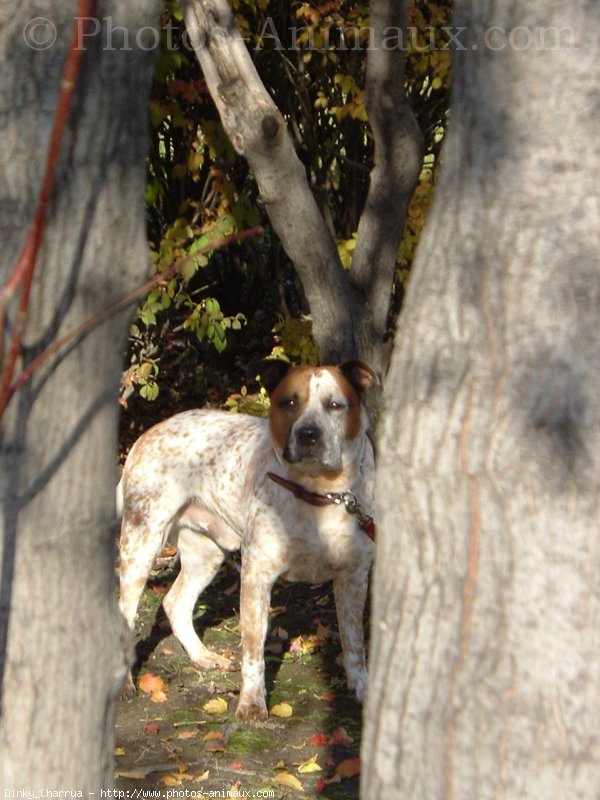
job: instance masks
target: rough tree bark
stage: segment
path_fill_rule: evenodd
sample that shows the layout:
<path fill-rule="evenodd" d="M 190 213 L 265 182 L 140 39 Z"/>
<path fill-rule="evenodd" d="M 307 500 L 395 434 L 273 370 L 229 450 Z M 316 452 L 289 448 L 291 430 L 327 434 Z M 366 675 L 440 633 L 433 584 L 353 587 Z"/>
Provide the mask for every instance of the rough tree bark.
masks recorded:
<path fill-rule="evenodd" d="M 106 321 L 90 335 L 47 364 L 14 397 L 2 422 L 0 463 L 1 543 L 0 674 L 1 678 L 0 785 L 6 790 L 80 790 L 86 793 L 113 785 L 113 711 L 125 668 L 121 621 L 116 607 L 114 585 L 114 497 L 117 412 L 116 395 L 128 320 L 123 315 Z M 22 363 L 26 365 L 58 336 L 105 308 L 139 281 L 148 268 L 143 201 L 149 89 L 152 73 L 152 37 L 136 44 L 139 29 L 157 23 L 159 0 L 117 1 L 96 4 L 94 36 L 83 37 L 83 67 L 62 146 L 27 317 Z M 0 123 L 3 145 L 0 161 L 1 284 L 5 286 L 28 234 L 40 189 L 67 48 L 77 5 L 63 0 L 50 5 L 11 0 L 0 10 Z M 17 298 L 10 308 L 6 339 L 14 332 Z M 115 34 L 112 43 L 107 38 L 111 25 Z"/>
<path fill-rule="evenodd" d="M 421 167 L 421 136 L 404 96 L 403 82 L 405 53 L 401 48 L 381 48 L 384 27 L 406 25 L 405 5 L 389 0 L 372 0 L 372 34 L 374 45 L 368 56 L 367 104 L 376 148 L 376 162 L 365 214 L 359 226 L 357 268 L 348 275 L 341 266 L 336 245 L 312 195 L 304 169 L 295 152 L 283 118 L 264 87 L 235 24 L 227 0 L 180 0 L 190 38 L 224 127 L 237 151 L 246 157 L 252 169 L 271 222 L 301 280 L 313 320 L 313 330 L 325 364 L 360 355 L 380 370 L 386 361 L 383 340 L 398 247 L 406 209 Z"/>
<path fill-rule="evenodd" d="M 371 2 L 370 24 L 373 47 L 369 50 L 365 91 L 367 111 L 375 145 L 375 164 L 370 176 L 370 185 L 365 207 L 360 218 L 350 280 L 359 291 L 363 301 L 355 324 L 357 352 L 382 373 L 390 355 L 382 346 L 387 331 L 389 306 L 393 286 L 396 255 L 402 237 L 404 220 L 422 165 L 422 136 L 415 117 L 406 99 L 404 85 L 406 50 L 399 48 L 386 47 L 384 43 L 390 30 L 407 31 L 407 3 L 394 0 Z"/>
<path fill-rule="evenodd" d="M 406 299 L 386 387 L 387 407 L 381 422 L 377 495 L 380 527 L 374 582 L 370 685 L 363 745 L 362 794 L 370 798 L 575 800 L 600 796 L 600 236 L 600 139 L 600 5 L 589 2 L 457 0 L 455 27 L 465 26 L 455 58 L 450 130 L 444 148 L 442 174 Z"/>

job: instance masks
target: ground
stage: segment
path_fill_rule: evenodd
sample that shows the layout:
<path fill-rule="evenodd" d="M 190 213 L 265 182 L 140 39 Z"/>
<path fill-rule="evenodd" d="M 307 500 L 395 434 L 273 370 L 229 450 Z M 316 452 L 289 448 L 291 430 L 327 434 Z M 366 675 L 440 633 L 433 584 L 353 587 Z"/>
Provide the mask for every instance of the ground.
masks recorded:
<path fill-rule="evenodd" d="M 144 594 L 137 619 L 137 664 L 133 674 L 139 689 L 135 698 L 120 700 L 117 717 L 116 787 L 132 796 L 158 796 L 149 790 L 159 791 L 163 797 L 260 797 L 283 798 L 303 796 L 344 800 L 358 797 L 361 708 L 347 690 L 339 661 L 340 650 L 331 585 L 313 586 L 279 583 L 273 592 L 270 631 L 266 646 L 268 708 L 271 713 L 267 721 L 254 724 L 240 723 L 234 715 L 239 687 L 239 672 L 202 672 L 194 668 L 170 629 L 159 602 L 176 575 L 174 563 L 167 560 L 165 569 L 154 573 Z M 200 599 L 195 618 L 196 627 L 207 646 L 232 658 L 239 669 L 240 641 L 238 626 L 239 596 L 239 569 L 234 561 L 223 568 L 218 578 Z"/>

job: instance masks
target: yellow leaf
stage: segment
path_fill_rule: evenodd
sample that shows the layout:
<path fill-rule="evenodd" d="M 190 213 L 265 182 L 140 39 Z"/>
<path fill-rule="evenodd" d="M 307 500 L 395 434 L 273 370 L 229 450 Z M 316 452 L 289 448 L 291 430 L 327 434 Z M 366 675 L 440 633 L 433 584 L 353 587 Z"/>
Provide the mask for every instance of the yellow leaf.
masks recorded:
<path fill-rule="evenodd" d="M 171 774 L 172 775 L 167 775 L 161 778 L 158 782 L 167 786 L 179 786 L 183 783 L 183 779 L 179 775 Z"/>
<path fill-rule="evenodd" d="M 321 771 L 322 769 L 317 762 L 317 753 L 309 759 L 298 766 L 298 771 L 303 774 Z"/>
<path fill-rule="evenodd" d="M 121 747 L 116 747 L 114 753 L 115 756 L 124 756 L 125 754 L 125 748 Z"/>
<path fill-rule="evenodd" d="M 291 705 L 287 703 L 283 702 L 275 705 L 271 709 L 270 713 L 275 716 L 284 718 L 291 717 L 293 713 L 293 709 Z"/>
<path fill-rule="evenodd" d="M 228 709 L 227 701 L 223 698 L 219 697 L 220 698 L 215 698 L 208 701 L 203 705 L 203 710 L 211 714 L 219 714 L 226 713 Z"/>
<path fill-rule="evenodd" d="M 303 792 L 304 790 L 299 780 L 293 775 L 287 772 L 281 772 L 276 775 L 272 780 L 273 783 L 281 784 L 295 789 L 298 791 Z"/>

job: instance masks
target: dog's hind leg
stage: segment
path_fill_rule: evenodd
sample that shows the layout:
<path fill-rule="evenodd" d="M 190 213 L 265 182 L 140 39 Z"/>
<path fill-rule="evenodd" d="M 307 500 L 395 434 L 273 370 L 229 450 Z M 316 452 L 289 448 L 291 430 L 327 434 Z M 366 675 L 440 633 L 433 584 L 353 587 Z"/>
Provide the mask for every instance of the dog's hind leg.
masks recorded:
<path fill-rule="evenodd" d="M 225 557 L 224 551 L 213 541 L 202 533 L 184 527 L 180 530 L 178 545 L 181 563 L 181 570 L 175 582 L 163 600 L 163 606 L 174 633 L 185 649 L 194 664 L 204 669 L 215 669 L 232 670 L 232 665 L 229 660 L 207 649 L 198 637 L 193 624 L 193 610 L 199 595 L 214 578 Z"/>
<path fill-rule="evenodd" d="M 163 531 L 167 529 L 169 521 L 165 519 L 161 527 L 160 522 L 155 529 L 146 531 L 140 528 L 126 511 L 123 517 L 120 542 L 119 575 L 120 592 L 119 601 L 119 607 L 129 628 L 133 633 L 138 605 L 155 557 L 160 548 L 163 537 Z M 124 694 L 131 694 L 135 692 L 135 688 L 130 670 L 123 688 Z"/>

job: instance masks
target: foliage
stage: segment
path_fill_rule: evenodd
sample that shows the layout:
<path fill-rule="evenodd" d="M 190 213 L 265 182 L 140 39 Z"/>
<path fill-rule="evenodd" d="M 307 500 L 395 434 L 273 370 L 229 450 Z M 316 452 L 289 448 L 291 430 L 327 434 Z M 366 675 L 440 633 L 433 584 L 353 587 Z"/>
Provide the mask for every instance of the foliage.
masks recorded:
<path fill-rule="evenodd" d="M 154 271 L 161 271 L 180 258 L 182 265 L 177 274 L 146 297 L 132 331 L 128 370 L 124 373 L 122 403 L 134 402 L 135 387 L 145 400 L 158 398 L 158 387 L 179 387 L 181 373 L 202 393 L 197 402 L 206 402 L 213 371 L 230 382 L 222 385 L 225 396 L 243 383 L 242 368 L 251 358 L 271 353 L 307 363 L 318 362 L 318 351 L 310 335 L 310 316 L 298 280 L 277 239 L 269 231 L 265 211 L 246 161 L 235 153 L 223 130 L 193 52 L 185 49 L 184 27 L 176 0 L 167 0 L 162 19 L 163 43 L 158 59 L 151 103 L 152 138 L 146 199 Z M 364 84 L 369 33 L 368 6 L 356 2 L 278 3 L 273 0 L 232 0 L 236 20 L 266 86 L 284 116 L 321 211 L 335 233 L 343 266 L 350 270 L 359 219 L 365 200 L 374 155 L 365 106 Z M 399 288 L 406 280 L 432 194 L 445 123 L 450 75 L 450 54 L 442 29 L 449 22 L 450 0 L 437 3 L 412 0 L 409 11 L 407 90 L 425 137 L 426 163 L 411 205 L 398 258 Z M 223 237 L 258 225 L 264 226 L 264 234 L 220 250 L 212 249 Z"/>

